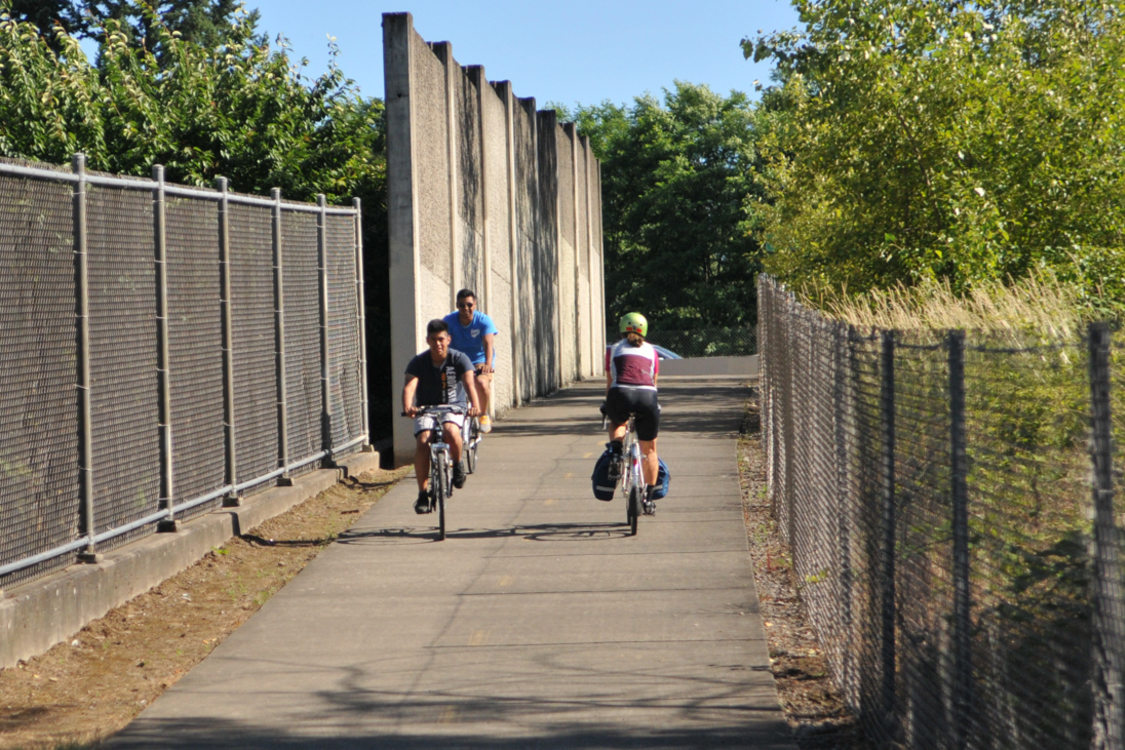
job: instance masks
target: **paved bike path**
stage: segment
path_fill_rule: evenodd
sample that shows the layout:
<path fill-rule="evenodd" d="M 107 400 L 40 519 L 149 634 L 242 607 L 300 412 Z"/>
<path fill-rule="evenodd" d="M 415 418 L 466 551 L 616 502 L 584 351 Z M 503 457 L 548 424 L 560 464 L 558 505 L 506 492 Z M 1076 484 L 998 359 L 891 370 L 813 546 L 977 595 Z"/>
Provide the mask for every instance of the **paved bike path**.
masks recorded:
<path fill-rule="evenodd" d="M 637 537 L 628 537 L 624 500 L 602 503 L 591 496 L 590 472 L 604 442 L 597 411 L 604 385 L 586 382 L 507 414 L 481 444 L 479 469 L 449 501 L 446 541 L 433 541 L 435 515 L 414 515 L 415 480 L 403 480 L 207 658 L 148 708 L 110 744 L 116 748 L 469 748 L 794 748 L 771 677 L 741 512 L 735 443 L 747 389 L 739 378 L 662 378 L 662 427 L 660 447 L 672 474 L 671 491 L 654 516 L 641 518 Z"/>

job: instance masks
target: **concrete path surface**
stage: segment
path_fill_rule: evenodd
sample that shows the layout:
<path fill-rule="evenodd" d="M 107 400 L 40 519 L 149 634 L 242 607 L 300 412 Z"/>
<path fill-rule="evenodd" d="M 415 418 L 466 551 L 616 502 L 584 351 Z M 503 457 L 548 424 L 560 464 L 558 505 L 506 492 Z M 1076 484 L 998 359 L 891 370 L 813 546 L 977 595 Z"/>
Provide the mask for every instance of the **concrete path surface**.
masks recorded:
<path fill-rule="evenodd" d="M 628 536 L 623 498 L 604 503 L 592 498 L 590 472 L 605 442 L 597 409 L 605 386 L 589 381 L 508 413 L 482 443 L 478 470 L 449 502 L 446 541 L 434 541 L 435 515 L 414 515 L 414 478 L 401 482 L 226 641 L 114 738 L 111 748 L 342 748 L 794 748 L 770 673 L 741 512 L 735 441 L 747 390 L 744 377 L 662 379 L 663 414 L 659 446 L 672 474 L 671 491 L 651 517 L 642 517 L 637 537 Z"/>

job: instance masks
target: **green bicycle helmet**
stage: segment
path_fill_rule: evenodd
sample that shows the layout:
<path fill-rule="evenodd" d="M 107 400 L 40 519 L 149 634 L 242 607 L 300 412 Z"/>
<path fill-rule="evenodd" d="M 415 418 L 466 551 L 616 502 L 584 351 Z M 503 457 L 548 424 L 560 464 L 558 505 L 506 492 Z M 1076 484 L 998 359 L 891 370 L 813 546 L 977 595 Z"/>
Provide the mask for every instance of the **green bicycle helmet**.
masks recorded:
<path fill-rule="evenodd" d="M 619 332 L 622 334 L 635 333 L 639 334 L 642 338 L 647 336 L 648 323 L 645 317 L 639 313 L 635 312 L 631 312 L 624 315 L 619 322 Z"/>

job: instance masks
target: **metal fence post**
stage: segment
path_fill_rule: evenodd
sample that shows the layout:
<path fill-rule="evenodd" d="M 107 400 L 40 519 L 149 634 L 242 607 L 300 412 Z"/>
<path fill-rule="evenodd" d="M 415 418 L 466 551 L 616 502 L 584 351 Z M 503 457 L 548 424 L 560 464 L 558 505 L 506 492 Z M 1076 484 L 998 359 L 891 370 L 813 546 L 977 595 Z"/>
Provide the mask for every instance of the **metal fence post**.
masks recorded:
<path fill-rule="evenodd" d="M 73 225 L 75 264 L 76 320 L 76 364 L 79 448 L 79 492 L 81 500 L 82 531 L 86 537 L 86 548 L 77 558 L 83 562 L 99 562 L 94 539 L 96 534 L 93 477 L 90 345 L 89 283 L 87 240 L 87 197 L 86 158 L 84 153 L 76 153 L 73 158 L 72 167 L 77 176 L 73 197 Z"/>
<path fill-rule="evenodd" d="M 360 197 L 353 198 L 354 217 L 356 292 L 357 306 L 360 366 L 361 410 L 362 430 L 367 440 L 366 445 L 370 448 L 369 405 L 367 374 L 366 325 L 366 302 L 365 298 L 361 206 Z"/>
<path fill-rule="evenodd" d="M 319 297 L 321 386 L 322 403 L 321 424 L 322 448 L 328 455 L 325 465 L 331 467 L 336 466 L 333 453 L 331 397 L 330 389 L 329 334 L 329 288 L 327 250 L 327 214 L 326 195 L 317 194 L 317 203 L 320 209 L 317 214 Z"/>
<path fill-rule="evenodd" d="M 1122 570 L 1119 559 L 1118 532 L 1114 517 L 1113 497 L 1112 434 L 1109 360 L 1111 337 L 1108 324 L 1096 323 L 1089 326 L 1089 371 L 1091 394 L 1094 526 L 1093 535 L 1094 558 L 1093 605 L 1093 738 L 1091 746 L 1097 750 L 1121 750 L 1125 745 L 1125 693 L 1123 682 L 1125 638 L 1125 593 L 1122 588 Z"/>
<path fill-rule="evenodd" d="M 228 178 L 216 177 L 216 184 L 221 194 L 218 205 L 218 234 L 220 257 L 221 291 L 223 397 L 226 482 L 230 489 L 223 501 L 224 506 L 231 507 L 241 505 L 241 497 L 237 488 L 237 460 L 234 403 L 234 377 L 232 316 L 231 259 L 229 236 L 229 211 Z"/>
<path fill-rule="evenodd" d="M 961 330 L 953 330 L 947 334 L 948 356 L 948 385 L 949 389 L 952 527 L 952 557 L 954 586 L 953 619 L 953 726 L 956 748 L 967 747 L 969 718 L 972 705 L 972 684 L 970 600 L 969 576 L 970 572 L 968 516 L 967 465 L 965 425 L 965 402 L 964 359 L 965 333 Z"/>
<path fill-rule="evenodd" d="M 154 250 L 156 298 L 157 345 L 158 407 L 161 470 L 160 505 L 168 511 L 167 518 L 158 524 L 158 531 L 173 531 L 177 529 L 174 512 L 174 461 L 172 447 L 172 413 L 171 402 L 167 258 L 166 231 L 165 177 L 163 165 L 154 165 L 152 172 L 156 184 L 153 194 Z"/>
<path fill-rule="evenodd" d="M 882 719 L 893 737 L 896 723 L 895 712 L 896 641 L 895 624 L 896 521 L 895 470 L 895 335 L 893 329 L 881 333 L 882 356 L 880 401 L 883 432 L 883 539 L 881 547 L 882 555 L 882 645 L 881 652 L 882 680 L 881 701 Z"/>
<path fill-rule="evenodd" d="M 275 351 L 278 447 L 278 463 L 283 472 L 278 481 L 279 485 L 288 486 L 293 484 L 288 472 L 289 461 L 288 442 L 286 345 L 285 340 L 285 317 L 283 259 L 283 231 L 281 195 L 281 188 L 271 188 L 271 196 L 273 201 L 272 212 L 272 245 L 275 318 Z"/>
<path fill-rule="evenodd" d="M 851 327 L 839 322 L 833 325 L 834 351 L 833 418 L 834 423 L 835 471 L 835 500 L 837 519 L 837 553 L 839 565 L 839 583 L 840 599 L 838 611 L 841 619 L 840 627 L 846 639 L 841 648 L 840 684 L 847 698 L 851 697 L 850 692 L 854 678 L 854 655 L 851 648 L 853 641 L 853 575 L 851 555 L 851 508 L 849 504 L 848 465 L 848 434 L 846 424 L 846 376 L 850 362 L 848 351 L 851 347 Z"/>
<path fill-rule="evenodd" d="M 795 472 L 794 463 L 794 455 L 796 448 L 795 420 L 793 359 L 794 345 L 793 337 L 795 312 L 795 303 L 791 295 L 786 295 L 787 327 L 784 347 L 783 379 L 782 444 L 783 448 L 782 465 L 778 475 L 782 483 L 781 490 L 774 508 L 774 513 L 778 523 L 778 528 L 787 544 L 792 545 L 791 524 L 790 519 L 793 511 L 794 499 L 793 477 Z M 783 512 L 785 516 L 778 516 L 779 512 Z"/>

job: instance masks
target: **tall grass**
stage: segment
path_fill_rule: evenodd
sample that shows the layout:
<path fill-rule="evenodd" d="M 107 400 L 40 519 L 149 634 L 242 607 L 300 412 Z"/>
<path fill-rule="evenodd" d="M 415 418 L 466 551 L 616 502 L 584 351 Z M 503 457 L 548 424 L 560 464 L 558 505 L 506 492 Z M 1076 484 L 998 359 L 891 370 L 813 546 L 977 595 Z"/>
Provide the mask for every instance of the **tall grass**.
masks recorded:
<path fill-rule="evenodd" d="M 1042 340 L 1067 340 L 1083 332 L 1085 324 L 1097 314 L 1079 288 L 1060 281 L 1048 272 L 1005 284 L 998 282 L 983 283 L 964 296 L 954 294 L 947 281 L 930 281 L 909 287 L 901 285 L 882 290 L 873 290 L 857 296 L 849 295 L 846 290 L 804 290 L 802 294 L 807 303 L 831 317 L 843 320 L 860 329 L 873 328 L 903 330 L 934 329 L 940 330 L 955 329 L 985 331 L 996 334 L 1010 331 L 1024 340 L 1030 334 Z"/>

